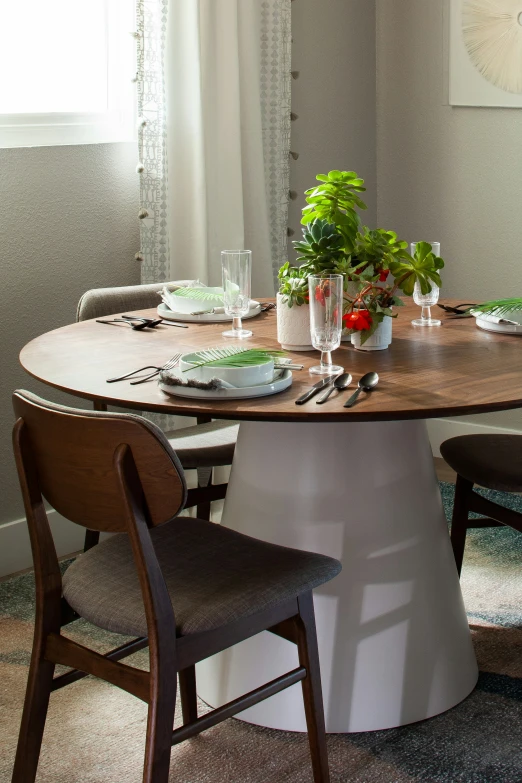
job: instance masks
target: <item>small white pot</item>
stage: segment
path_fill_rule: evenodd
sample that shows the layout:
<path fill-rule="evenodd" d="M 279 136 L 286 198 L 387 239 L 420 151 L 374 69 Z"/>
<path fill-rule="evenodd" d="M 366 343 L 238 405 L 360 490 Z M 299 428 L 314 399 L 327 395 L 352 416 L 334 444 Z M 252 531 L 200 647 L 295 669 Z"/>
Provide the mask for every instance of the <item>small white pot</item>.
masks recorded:
<path fill-rule="evenodd" d="M 277 338 L 283 349 L 293 351 L 310 351 L 314 349 L 311 343 L 310 322 L 310 308 L 308 304 L 300 305 L 294 305 L 291 309 L 282 300 L 282 296 L 279 292 L 277 295 Z"/>
<path fill-rule="evenodd" d="M 365 343 L 361 346 L 361 333 L 358 332 L 351 335 L 352 344 L 357 350 L 366 351 L 373 351 L 384 350 L 388 348 L 392 341 L 392 317 L 385 317 L 379 325 L 372 336 L 367 339 Z"/>

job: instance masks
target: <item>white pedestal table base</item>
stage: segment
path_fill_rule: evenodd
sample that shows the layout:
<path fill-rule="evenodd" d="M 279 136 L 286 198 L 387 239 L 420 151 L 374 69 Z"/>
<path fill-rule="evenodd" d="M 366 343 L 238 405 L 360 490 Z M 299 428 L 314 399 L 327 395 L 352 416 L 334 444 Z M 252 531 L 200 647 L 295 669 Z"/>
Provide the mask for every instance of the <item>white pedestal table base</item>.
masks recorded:
<path fill-rule="evenodd" d="M 459 703 L 474 689 L 478 673 L 424 421 L 375 423 L 242 423 L 222 520 L 230 528 L 278 544 L 324 553 L 343 561 L 342 574 L 316 591 L 315 598 L 327 732 L 354 732 L 391 728 L 432 717 Z M 266 632 L 197 665 L 198 693 L 210 705 L 219 706 L 299 665 L 295 645 Z M 240 718 L 259 725 L 287 730 L 307 731 L 299 684 L 240 714 Z"/>

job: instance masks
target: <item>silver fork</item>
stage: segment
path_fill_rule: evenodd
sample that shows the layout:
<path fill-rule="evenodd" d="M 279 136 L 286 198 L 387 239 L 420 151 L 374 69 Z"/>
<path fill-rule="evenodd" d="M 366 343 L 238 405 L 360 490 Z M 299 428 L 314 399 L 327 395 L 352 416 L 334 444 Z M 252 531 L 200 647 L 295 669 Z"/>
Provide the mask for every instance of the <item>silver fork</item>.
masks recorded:
<path fill-rule="evenodd" d="M 181 353 L 175 355 L 164 365 L 160 368 L 156 368 L 155 372 L 152 373 L 141 379 L 130 382 L 130 385 L 137 385 L 145 382 L 153 378 L 158 375 L 161 371 L 173 369 L 178 363 L 182 355 Z"/>
<path fill-rule="evenodd" d="M 175 354 L 164 366 L 160 367 L 152 365 L 145 366 L 124 375 L 108 379 L 107 379 L 106 383 L 111 383 L 120 381 L 125 380 L 139 373 L 149 369 L 152 369 L 158 372 L 164 369 L 171 369 L 179 360 L 182 354 Z"/>

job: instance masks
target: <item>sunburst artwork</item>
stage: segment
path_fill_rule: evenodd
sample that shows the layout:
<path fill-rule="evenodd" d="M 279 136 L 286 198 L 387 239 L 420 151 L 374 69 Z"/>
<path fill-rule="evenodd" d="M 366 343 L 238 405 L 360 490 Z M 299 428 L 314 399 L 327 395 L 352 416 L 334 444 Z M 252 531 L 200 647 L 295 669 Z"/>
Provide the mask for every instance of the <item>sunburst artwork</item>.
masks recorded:
<path fill-rule="evenodd" d="M 450 94 L 450 102 L 454 105 L 498 106 L 522 107 L 522 0 L 451 0 Z"/>

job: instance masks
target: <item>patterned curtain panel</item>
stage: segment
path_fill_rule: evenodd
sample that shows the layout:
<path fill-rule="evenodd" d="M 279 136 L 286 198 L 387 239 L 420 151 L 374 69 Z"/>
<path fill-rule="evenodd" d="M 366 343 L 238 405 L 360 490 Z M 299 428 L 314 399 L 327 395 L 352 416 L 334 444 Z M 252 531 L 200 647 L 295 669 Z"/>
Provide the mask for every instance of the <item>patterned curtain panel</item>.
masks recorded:
<path fill-rule="evenodd" d="M 260 296 L 273 294 L 278 267 L 286 260 L 289 180 L 291 54 L 291 0 L 156 0 L 137 0 L 138 98 L 140 121 L 140 145 L 141 207 L 140 211 L 142 278 L 144 283 L 196 277 L 209 284 L 220 284 L 219 249 L 246 246 L 254 251 L 253 294 Z"/>
<path fill-rule="evenodd" d="M 137 71 L 136 75 L 139 123 L 139 160 L 137 171 L 140 175 L 140 250 L 136 257 L 142 263 L 141 283 L 155 283 L 170 280 L 167 216 L 167 190 L 166 119 L 164 64 L 167 19 L 169 0 L 137 0 Z"/>

